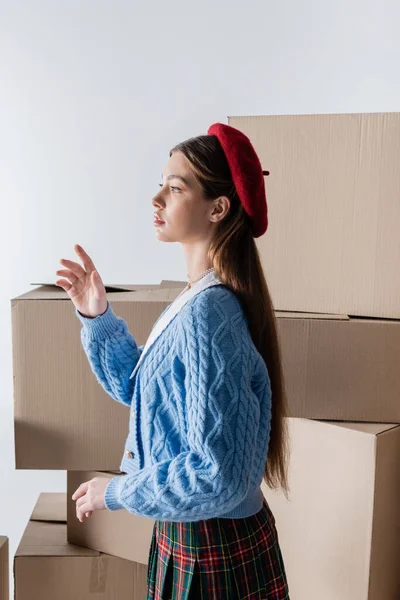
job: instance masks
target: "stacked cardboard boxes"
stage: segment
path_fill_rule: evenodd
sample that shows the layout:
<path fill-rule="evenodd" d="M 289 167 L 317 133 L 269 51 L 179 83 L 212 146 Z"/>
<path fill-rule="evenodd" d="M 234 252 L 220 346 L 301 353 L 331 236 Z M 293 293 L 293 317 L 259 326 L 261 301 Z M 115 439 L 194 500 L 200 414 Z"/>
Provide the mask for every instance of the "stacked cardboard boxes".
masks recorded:
<path fill-rule="evenodd" d="M 80 338 L 81 323 L 76 317 L 72 302 L 61 288 L 50 284 L 35 284 L 41 286 L 12 300 L 12 319 L 14 386 L 15 456 L 17 469 L 50 469 L 67 470 L 67 494 L 41 494 L 30 518 L 14 557 L 15 600 L 38 598 L 42 600 L 69 600 L 73 598 L 92 598 L 94 593 L 99 600 L 143 600 L 146 596 L 148 555 L 154 521 L 136 516 L 124 511 L 97 511 L 82 523 L 77 520 L 72 494 L 82 483 L 99 475 L 111 477 L 118 473 L 129 422 L 129 408 L 112 401 L 97 381 L 88 363 Z M 172 284 L 119 286 L 106 286 L 107 296 L 115 313 L 124 318 L 139 345 L 144 344 L 157 317 L 177 295 L 183 283 Z"/>
<path fill-rule="evenodd" d="M 264 169 L 271 171 L 267 181 L 270 228 L 257 242 L 275 308 L 281 312 L 278 322 L 289 408 L 289 428 L 291 447 L 289 472 L 291 491 L 289 502 L 282 493 L 270 491 L 263 482 L 263 490 L 276 519 L 292 597 L 298 600 L 399 600 L 400 591 L 400 401 L 400 113 L 377 114 L 231 117 L 228 123 L 244 132 L 253 142 Z"/>
<path fill-rule="evenodd" d="M 72 544 L 67 541 L 66 506 L 66 493 L 41 493 L 15 555 L 14 561 L 15 599 L 65 600 L 93 598 L 104 600 L 115 598 L 126 600 L 146 598 L 146 565 L 136 562 L 125 560 L 85 547 Z"/>
<path fill-rule="evenodd" d="M 400 256 L 400 115 L 396 114 L 229 118 L 229 123 L 250 135 L 264 167 L 272 172 L 267 181 L 270 229 L 257 241 L 276 312 L 289 408 L 291 499 L 262 487 L 277 521 L 292 597 L 296 600 L 398 600 L 400 588 L 400 520 L 397 509 L 400 498 L 400 279 L 396 270 Z M 112 401 L 93 375 L 80 342 L 80 324 L 68 295 L 56 285 L 44 285 L 12 300 L 16 465 L 17 469 L 58 469 L 67 470 L 67 494 L 40 496 L 14 559 L 16 600 L 35 597 L 65 600 L 76 596 L 73 586 L 78 585 L 82 599 L 96 592 L 99 598 L 145 598 L 147 559 L 154 521 L 122 511 L 97 511 L 82 523 L 77 520 L 71 495 L 81 483 L 99 475 L 111 477 L 118 473 L 129 422 L 129 408 Z M 157 317 L 182 289 L 185 283 L 165 281 L 158 285 L 106 286 L 108 300 L 116 314 L 125 319 L 138 344 L 144 344 Z"/>

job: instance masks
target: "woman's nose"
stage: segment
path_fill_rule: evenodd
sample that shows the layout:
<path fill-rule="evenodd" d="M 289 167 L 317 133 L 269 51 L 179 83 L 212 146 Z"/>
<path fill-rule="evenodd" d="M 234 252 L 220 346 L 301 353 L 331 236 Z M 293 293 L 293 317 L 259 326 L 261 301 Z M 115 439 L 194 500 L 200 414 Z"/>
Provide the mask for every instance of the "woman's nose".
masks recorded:
<path fill-rule="evenodd" d="M 161 207 L 165 204 L 161 196 L 160 192 L 153 197 L 152 201 L 152 205 L 155 207 Z"/>

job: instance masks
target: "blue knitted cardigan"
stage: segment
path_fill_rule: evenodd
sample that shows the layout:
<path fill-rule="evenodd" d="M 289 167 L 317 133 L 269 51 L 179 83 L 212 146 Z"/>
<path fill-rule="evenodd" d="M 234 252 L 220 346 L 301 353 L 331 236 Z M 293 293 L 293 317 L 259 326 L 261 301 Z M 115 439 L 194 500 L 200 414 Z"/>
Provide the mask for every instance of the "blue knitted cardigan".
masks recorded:
<path fill-rule="evenodd" d="M 264 496 L 260 487 L 268 451 L 271 415 L 271 391 L 269 375 L 264 360 L 252 341 L 245 314 L 237 295 L 226 285 L 212 285 L 197 293 L 184 304 L 143 356 L 134 377 L 129 378 L 145 346 L 138 346 L 125 321 L 114 314 L 109 303 L 106 312 L 95 318 L 84 317 L 76 308 L 76 314 L 82 323 L 81 341 L 91 367 L 99 383 L 114 400 L 129 407 L 129 430 L 120 469 L 124 473 L 110 479 L 105 492 L 105 506 L 109 510 L 125 509 L 133 514 L 164 521 L 194 521 L 216 517 L 240 518 L 252 515 L 261 509 Z"/>

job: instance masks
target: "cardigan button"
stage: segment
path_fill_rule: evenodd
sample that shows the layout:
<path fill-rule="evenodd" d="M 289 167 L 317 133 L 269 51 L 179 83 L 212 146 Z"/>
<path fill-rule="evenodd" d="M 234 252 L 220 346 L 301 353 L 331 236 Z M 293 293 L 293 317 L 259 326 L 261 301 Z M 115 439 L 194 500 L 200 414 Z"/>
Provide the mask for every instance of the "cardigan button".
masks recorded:
<path fill-rule="evenodd" d="M 135 414 L 135 410 L 132 410 L 131 417 L 134 418 L 136 413 Z"/>
<path fill-rule="evenodd" d="M 125 453 L 128 458 L 133 458 L 133 453 L 131 451 L 127 450 Z"/>

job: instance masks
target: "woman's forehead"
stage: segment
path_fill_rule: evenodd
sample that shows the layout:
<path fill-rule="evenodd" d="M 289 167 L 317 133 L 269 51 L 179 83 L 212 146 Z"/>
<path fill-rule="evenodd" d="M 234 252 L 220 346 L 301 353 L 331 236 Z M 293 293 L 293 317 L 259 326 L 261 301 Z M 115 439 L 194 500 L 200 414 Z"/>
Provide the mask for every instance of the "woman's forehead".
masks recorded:
<path fill-rule="evenodd" d="M 181 179 L 188 185 L 193 184 L 194 182 L 194 175 L 190 167 L 190 163 L 183 154 L 179 152 L 175 152 L 169 159 L 165 166 L 163 171 L 161 174 L 162 178 L 168 179 L 172 179 L 173 177 L 177 177 Z"/>

